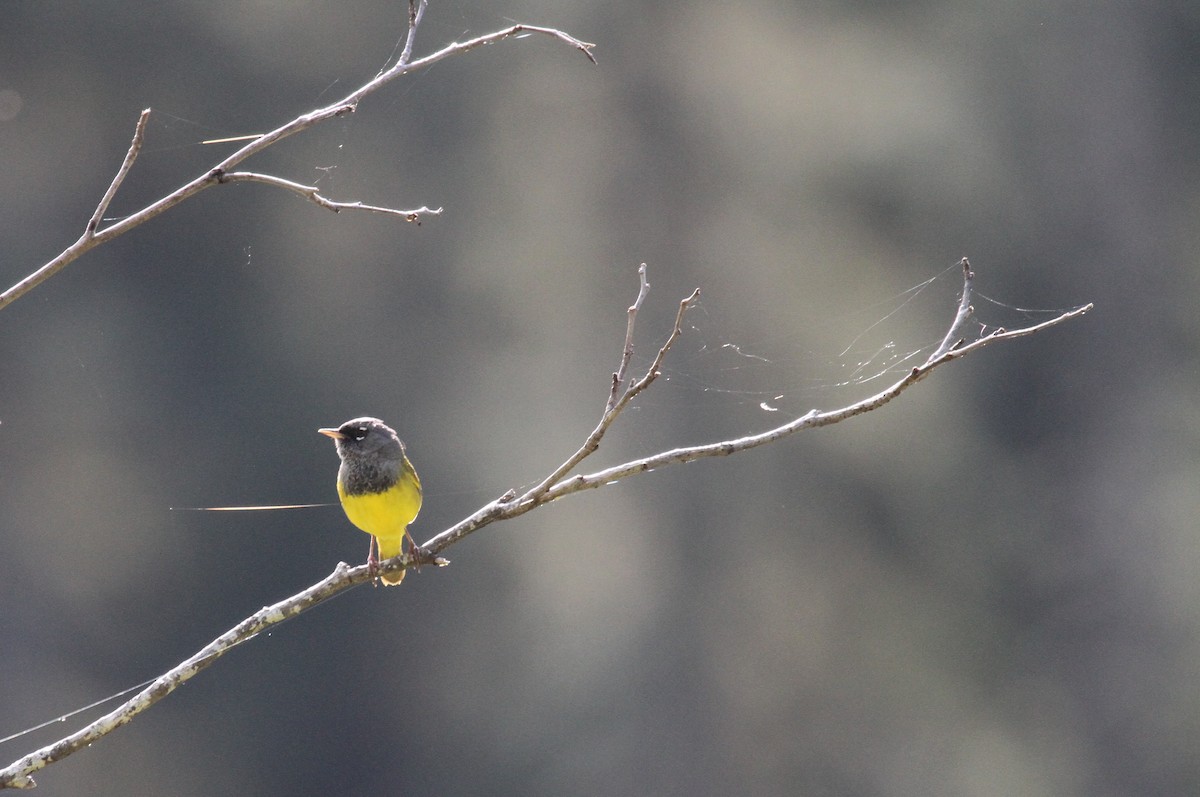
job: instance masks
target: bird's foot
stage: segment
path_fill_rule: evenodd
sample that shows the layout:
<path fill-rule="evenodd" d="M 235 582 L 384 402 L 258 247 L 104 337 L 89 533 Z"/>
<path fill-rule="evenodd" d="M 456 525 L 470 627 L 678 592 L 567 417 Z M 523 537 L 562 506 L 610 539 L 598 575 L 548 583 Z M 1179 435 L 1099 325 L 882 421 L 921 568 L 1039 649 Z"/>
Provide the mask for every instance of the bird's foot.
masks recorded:
<path fill-rule="evenodd" d="M 409 545 L 407 553 L 408 559 L 414 571 L 419 571 L 421 563 L 429 561 L 429 557 L 410 535 L 406 533 Z"/>

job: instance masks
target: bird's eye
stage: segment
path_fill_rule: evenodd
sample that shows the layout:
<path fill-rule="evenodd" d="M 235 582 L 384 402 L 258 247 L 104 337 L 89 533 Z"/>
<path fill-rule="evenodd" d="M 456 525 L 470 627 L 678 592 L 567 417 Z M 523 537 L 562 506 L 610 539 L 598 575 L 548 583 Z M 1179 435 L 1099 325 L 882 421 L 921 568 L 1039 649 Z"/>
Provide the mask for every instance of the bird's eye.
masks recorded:
<path fill-rule="evenodd" d="M 356 428 L 352 434 L 354 440 L 363 440 L 367 435 L 367 427 L 361 426 Z"/>

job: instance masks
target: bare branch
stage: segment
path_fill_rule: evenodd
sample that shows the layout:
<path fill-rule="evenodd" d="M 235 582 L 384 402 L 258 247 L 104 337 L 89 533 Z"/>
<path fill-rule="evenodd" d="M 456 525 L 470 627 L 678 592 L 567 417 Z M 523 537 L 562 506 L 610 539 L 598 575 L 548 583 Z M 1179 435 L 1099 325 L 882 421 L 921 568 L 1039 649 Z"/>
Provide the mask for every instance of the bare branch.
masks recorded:
<path fill-rule="evenodd" d="M 79 731 L 22 758 L 0 772 L 0 787 L 31 788 L 36 785 L 30 775 L 88 745 L 131 720 L 217 660 L 220 656 L 269 627 L 283 621 L 345 589 L 370 580 L 366 565 L 351 569 L 344 563 L 340 563 L 331 575 L 300 593 L 276 604 L 261 609 L 215 639 L 195 654 L 159 677 L 127 702 Z"/>
<path fill-rule="evenodd" d="M 702 445 L 680 448 L 635 460 L 586 475 L 580 475 L 557 482 L 540 497 L 539 503 L 546 503 L 570 494 L 613 484 L 625 477 L 675 464 L 681 464 L 708 457 L 725 456 L 772 443 L 801 431 L 831 425 L 879 408 L 893 400 L 910 387 L 924 378 L 937 367 L 997 341 L 1027 336 L 1083 315 L 1093 309 L 1094 305 L 1090 303 L 1036 325 L 1014 330 L 1000 329 L 969 344 L 954 347 L 914 368 L 895 384 L 872 396 L 842 408 L 824 412 L 814 409 L 803 416 L 780 426 L 754 435 Z M 426 548 L 436 553 L 441 548 L 427 544 Z M 965 293 L 969 295 L 969 282 Z"/>
<path fill-rule="evenodd" d="M 423 550 L 435 555 L 474 531 L 496 521 L 516 517 L 539 506 L 577 492 L 611 485 L 626 477 L 671 465 L 690 462 L 709 457 L 730 455 L 778 441 L 804 430 L 831 425 L 882 407 L 940 366 L 997 341 L 1030 335 L 1083 315 L 1094 308 L 1090 303 L 1036 325 L 1014 330 L 1000 329 L 967 345 L 955 345 L 910 371 L 896 383 L 875 395 L 845 407 L 824 412 L 814 409 L 799 418 L 757 434 L 700 445 L 678 448 L 634 460 L 589 474 L 567 475 L 597 447 L 599 438 L 611 423 L 603 420 L 588 440 L 597 439 L 590 449 L 587 443 L 549 478 L 519 497 L 511 496 L 493 502 L 458 524 L 436 536 L 422 546 Z M 683 315 L 689 305 L 698 295 L 698 291 L 681 303 L 674 330 L 643 380 L 652 381 L 672 342 L 679 335 Z M 963 307 L 969 307 L 973 275 L 968 266 L 964 270 L 964 297 L 955 318 L 948 329 L 947 339 L 954 340 L 963 321 Z M 639 385 L 635 382 L 622 398 L 631 398 Z M 625 404 L 620 401 L 612 414 L 618 413 Z"/>
<path fill-rule="evenodd" d="M 698 291 L 681 301 L 672 330 L 645 375 L 627 387 L 616 402 L 608 404 L 599 424 L 578 451 L 535 487 L 520 496 L 512 489 L 450 528 L 438 534 L 410 554 L 382 561 L 374 571 L 369 565 L 350 567 L 340 562 L 331 575 L 303 591 L 251 615 L 215 639 L 191 657 L 158 678 L 118 708 L 71 735 L 26 756 L 0 770 L 0 788 L 30 788 L 35 785 L 31 774 L 89 745 L 124 724 L 183 684 L 238 644 L 346 590 L 373 579 L 379 572 L 395 572 L 420 564 L 446 565 L 439 553 L 475 531 L 497 521 L 510 519 L 568 495 L 612 484 L 628 476 L 707 457 L 729 455 L 777 441 L 803 430 L 830 425 L 881 407 L 941 365 L 997 341 L 1030 335 L 1090 312 L 1094 305 L 1085 305 L 1037 325 L 1014 330 L 999 329 L 966 345 L 952 344 L 884 391 L 847 407 L 824 412 L 815 409 L 787 423 L 755 435 L 665 451 L 588 474 L 568 475 L 579 463 L 598 448 L 600 439 L 632 397 L 652 384 L 672 346 L 681 334 L 683 316 L 698 296 Z M 620 372 L 630 359 L 633 319 L 649 287 L 644 266 L 639 270 L 640 284 L 638 298 L 631 308 Z M 964 265 L 964 296 L 945 340 L 957 338 L 965 307 L 969 307 L 973 274 Z"/>
<path fill-rule="evenodd" d="M 441 215 L 443 208 L 432 209 L 425 207 L 414 209 L 399 209 L 370 205 L 359 202 L 342 202 L 331 200 L 320 194 L 318 187 L 305 185 L 270 175 L 250 172 L 231 172 L 216 176 L 219 183 L 245 182 L 258 182 L 291 191 L 311 201 L 321 207 L 337 212 L 344 210 L 359 210 L 384 214 L 401 216 L 407 221 L 419 224 L 422 217 L 426 215 Z"/>
<path fill-rule="evenodd" d="M 10 304 L 92 249 L 152 219 L 209 187 L 220 184 L 222 175 L 228 176 L 237 165 L 284 139 L 330 119 L 353 113 L 361 99 L 408 73 L 425 68 L 447 58 L 511 38 L 534 33 L 555 38 L 579 50 L 594 64 L 596 60 L 590 51 L 594 46 L 555 29 L 520 24 L 464 42 L 452 44 L 430 55 L 410 62 L 411 44 L 424 12 L 425 0 L 410 0 L 409 30 L 405 50 L 397 64 L 377 75 L 341 100 L 299 116 L 271 131 L 255 138 L 204 173 L 146 207 L 101 230 L 102 217 L 117 190 L 126 177 L 140 149 L 149 110 L 144 110 L 135 129 L 134 143 L 81 237 L 57 256 L 0 294 L 0 310 Z M 365 206 L 361 209 L 405 215 L 403 211 L 391 211 Z"/>

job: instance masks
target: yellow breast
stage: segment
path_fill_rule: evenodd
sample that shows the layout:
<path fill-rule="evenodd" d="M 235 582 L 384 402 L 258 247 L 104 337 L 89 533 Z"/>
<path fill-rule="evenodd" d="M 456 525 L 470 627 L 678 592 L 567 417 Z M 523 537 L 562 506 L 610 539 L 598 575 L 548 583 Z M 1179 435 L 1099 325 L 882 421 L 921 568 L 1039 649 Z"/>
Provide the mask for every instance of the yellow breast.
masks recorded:
<path fill-rule="evenodd" d="M 421 507 L 422 499 L 420 482 L 410 464 L 406 460 L 399 481 L 384 492 L 347 495 L 339 479 L 337 487 L 342 506 L 348 518 L 356 527 L 378 538 L 381 558 L 389 558 L 400 553 L 406 527 L 417 517 Z"/>

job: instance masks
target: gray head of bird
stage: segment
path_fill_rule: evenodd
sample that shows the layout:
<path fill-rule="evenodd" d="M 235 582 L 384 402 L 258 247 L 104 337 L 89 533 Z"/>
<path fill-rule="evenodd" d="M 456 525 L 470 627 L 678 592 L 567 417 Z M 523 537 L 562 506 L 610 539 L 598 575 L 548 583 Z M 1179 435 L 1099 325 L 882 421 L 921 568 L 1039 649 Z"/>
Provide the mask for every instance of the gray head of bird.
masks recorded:
<path fill-rule="evenodd" d="M 339 455 L 343 460 L 352 459 L 375 458 L 400 461 L 404 456 L 404 447 L 396 432 L 379 419 L 368 417 L 362 417 L 347 421 L 337 428 L 320 428 L 318 432 L 333 439 Z"/>

